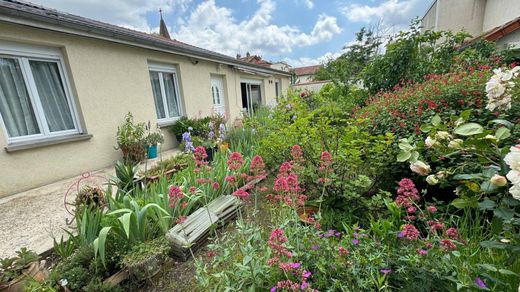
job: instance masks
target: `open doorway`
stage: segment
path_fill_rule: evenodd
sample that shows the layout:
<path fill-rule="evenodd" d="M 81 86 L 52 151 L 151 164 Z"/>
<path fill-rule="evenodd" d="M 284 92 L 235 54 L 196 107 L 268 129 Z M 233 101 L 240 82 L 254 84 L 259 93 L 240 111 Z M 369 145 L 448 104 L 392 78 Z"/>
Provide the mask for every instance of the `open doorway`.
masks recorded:
<path fill-rule="evenodd" d="M 248 115 L 252 115 L 262 104 L 262 99 L 261 86 L 260 82 L 253 82 L 245 81 L 241 83 L 242 108 L 246 111 Z"/>

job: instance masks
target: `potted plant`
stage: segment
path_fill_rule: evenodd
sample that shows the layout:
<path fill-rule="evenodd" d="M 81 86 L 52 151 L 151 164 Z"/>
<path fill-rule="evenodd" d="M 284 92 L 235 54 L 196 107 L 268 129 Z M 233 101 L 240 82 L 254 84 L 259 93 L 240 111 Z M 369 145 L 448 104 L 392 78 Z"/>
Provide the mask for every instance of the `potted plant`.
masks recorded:
<path fill-rule="evenodd" d="M 192 160 L 193 162 L 193 157 L 189 155 L 184 154 L 180 154 L 172 157 L 166 160 L 160 162 L 154 167 L 150 169 L 146 170 L 146 172 L 140 173 L 140 177 L 146 177 L 146 181 L 151 183 L 151 182 L 159 180 L 163 176 L 168 179 L 174 174 L 188 167 Z"/>
<path fill-rule="evenodd" d="M 123 156 L 124 160 L 128 160 L 134 162 L 141 162 L 145 157 L 145 124 L 141 122 L 142 123 L 134 123 L 133 115 L 129 112 L 125 117 L 125 122 L 118 127 L 117 134 L 117 145 L 116 149 L 121 149 Z"/>
<path fill-rule="evenodd" d="M 0 292 L 13 292 L 24 291 L 23 286 L 28 279 L 33 279 L 39 282 L 43 282 L 46 277 L 46 273 L 39 263 L 39 257 L 36 253 L 25 248 L 21 248 L 15 257 L 0 259 Z"/>
<path fill-rule="evenodd" d="M 126 268 L 131 276 L 138 281 L 148 279 L 160 272 L 162 265 L 166 260 L 171 250 L 169 243 L 164 236 L 162 236 L 147 242 L 143 242 L 133 247 L 131 252 L 126 255 L 123 259 L 123 264 Z"/>
<path fill-rule="evenodd" d="M 147 147 L 147 152 L 149 160 L 157 157 L 157 147 L 162 143 L 164 143 L 164 138 L 163 134 L 159 131 L 149 133 L 145 139 Z"/>

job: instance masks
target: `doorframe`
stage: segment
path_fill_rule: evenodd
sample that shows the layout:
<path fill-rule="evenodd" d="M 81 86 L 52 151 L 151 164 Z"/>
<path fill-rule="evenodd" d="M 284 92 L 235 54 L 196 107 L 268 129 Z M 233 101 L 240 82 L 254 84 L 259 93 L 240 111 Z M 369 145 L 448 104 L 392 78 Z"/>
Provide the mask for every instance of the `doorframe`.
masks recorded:
<path fill-rule="evenodd" d="M 228 118 L 229 112 L 229 106 L 230 102 L 228 93 L 226 79 L 226 75 L 220 74 L 215 74 L 211 73 L 210 76 L 210 89 L 209 87 L 210 92 L 212 108 L 212 110 L 215 114 L 214 107 L 213 98 L 211 90 L 213 77 L 214 78 L 218 78 L 221 80 L 222 84 L 223 97 L 222 101 L 224 102 L 224 116 Z"/>
<path fill-rule="evenodd" d="M 260 97 L 261 103 L 263 106 L 265 98 L 264 93 L 265 95 L 264 80 L 262 79 L 256 79 L 240 78 L 240 89 L 242 84 L 242 83 L 246 84 L 246 98 L 248 106 L 247 107 L 247 113 L 250 115 L 254 114 L 254 111 L 250 95 L 251 90 L 250 87 L 252 85 L 258 85 L 260 89 Z M 244 109 L 243 104 L 240 109 Z M 241 100 L 242 98 L 242 91 L 241 93 Z"/>

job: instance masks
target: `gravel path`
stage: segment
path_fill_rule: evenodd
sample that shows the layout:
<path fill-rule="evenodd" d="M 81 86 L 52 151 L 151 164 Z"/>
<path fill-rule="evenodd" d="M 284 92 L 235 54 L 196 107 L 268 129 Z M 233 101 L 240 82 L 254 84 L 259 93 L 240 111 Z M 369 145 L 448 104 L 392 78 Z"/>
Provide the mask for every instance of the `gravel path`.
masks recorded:
<path fill-rule="evenodd" d="M 16 255 L 15 252 L 24 246 L 38 253 L 41 253 L 53 247 L 53 237 L 59 241 L 62 235 L 66 235 L 65 229 L 70 229 L 66 223 L 66 219 L 70 220 L 72 217 L 66 210 L 64 206 L 64 195 L 69 187 L 75 183 L 79 177 L 75 177 L 0 199 L 0 258 Z M 109 177 L 114 174 L 113 166 L 92 173 L 94 177 L 92 182 L 100 186 L 106 181 L 105 177 Z M 179 153 L 177 149 L 163 152 L 163 159 L 165 159 Z M 149 168 L 159 160 L 155 159 L 149 161 Z M 74 197 L 70 196 L 67 200 L 69 202 L 74 202 Z M 74 222 L 71 226 L 75 226 Z"/>

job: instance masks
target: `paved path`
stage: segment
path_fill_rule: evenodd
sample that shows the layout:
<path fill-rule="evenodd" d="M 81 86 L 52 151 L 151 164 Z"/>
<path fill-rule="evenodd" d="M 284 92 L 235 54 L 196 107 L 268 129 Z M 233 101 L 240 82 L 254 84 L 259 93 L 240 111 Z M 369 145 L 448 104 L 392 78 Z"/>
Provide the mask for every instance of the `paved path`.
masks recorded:
<path fill-rule="evenodd" d="M 64 206 L 64 195 L 69 187 L 75 183 L 79 177 L 73 177 L 44 186 L 23 192 L 4 198 L 0 198 L 0 258 L 15 255 L 15 251 L 22 247 L 26 247 L 33 250 L 39 254 L 53 247 L 53 237 L 60 239 L 62 235 L 67 235 L 63 229 L 68 227 L 65 220 L 73 218 L 66 210 Z M 114 175 L 114 168 L 110 167 L 93 172 L 93 182 L 101 186 L 111 175 Z M 162 158 L 165 159 L 179 153 L 179 150 L 170 150 L 162 153 Z M 159 159 L 149 160 L 149 167 L 159 161 Z M 72 197 L 67 199 L 68 202 L 73 202 L 74 198 Z"/>

